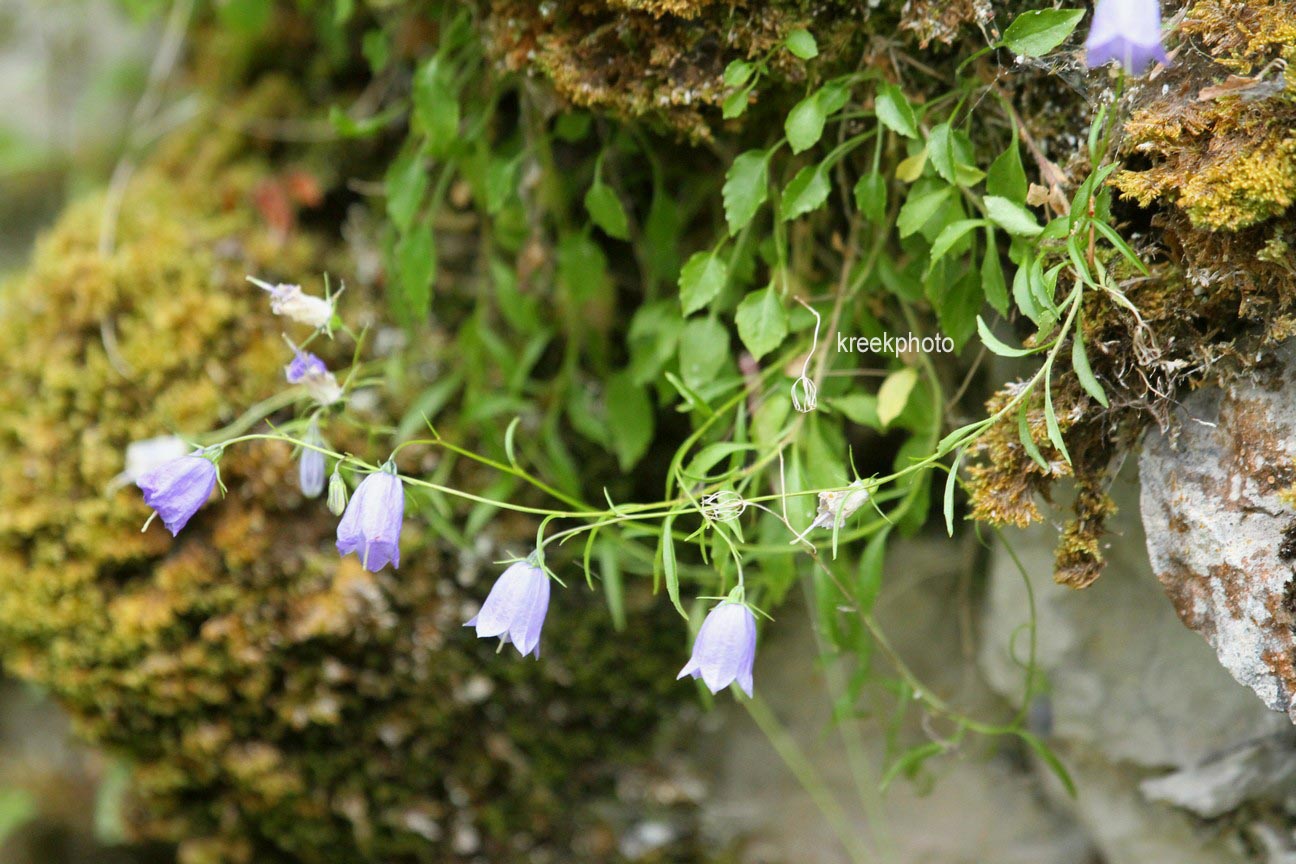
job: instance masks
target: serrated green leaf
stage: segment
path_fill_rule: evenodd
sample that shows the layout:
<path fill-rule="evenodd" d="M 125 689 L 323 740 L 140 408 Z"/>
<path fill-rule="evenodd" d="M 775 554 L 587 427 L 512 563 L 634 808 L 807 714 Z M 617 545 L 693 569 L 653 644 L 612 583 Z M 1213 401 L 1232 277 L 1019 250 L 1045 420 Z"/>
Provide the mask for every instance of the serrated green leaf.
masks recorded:
<path fill-rule="evenodd" d="M 801 168 L 786 188 L 780 201 L 780 216 L 783 221 L 789 221 L 816 209 L 825 202 L 830 191 L 830 185 L 825 171 L 822 165 L 808 165 Z"/>
<path fill-rule="evenodd" d="M 456 93 L 451 88 L 450 77 L 442 65 L 438 56 L 433 56 L 421 66 L 415 76 L 413 87 L 413 126 L 415 131 L 425 136 L 428 143 L 429 152 L 435 156 L 445 155 L 457 141 L 459 136 L 460 110 Z"/>
<path fill-rule="evenodd" d="M 750 222 L 761 205 L 768 199 L 768 156 L 765 150 L 751 150 L 738 155 L 728 170 L 722 192 L 725 213 L 730 235 L 735 235 Z"/>
<path fill-rule="evenodd" d="M 804 29 L 795 29 L 788 34 L 785 40 L 785 45 L 792 54 L 800 59 L 807 60 L 818 56 L 818 50 L 816 41 L 813 35 Z"/>
<path fill-rule="evenodd" d="M 787 313 L 772 285 L 765 289 L 750 292 L 739 305 L 735 314 L 735 320 L 740 338 L 751 354 L 758 360 L 778 346 L 786 336 L 788 331 Z"/>
<path fill-rule="evenodd" d="M 985 220 L 977 219 L 966 219 L 956 221 L 946 226 L 937 236 L 933 243 L 930 254 L 930 264 L 934 264 L 948 253 L 952 247 L 973 230 L 986 224 Z"/>
<path fill-rule="evenodd" d="M 384 183 L 387 199 L 387 212 L 398 231 L 404 232 L 408 229 L 417 213 L 427 186 L 427 176 L 421 154 L 411 151 L 397 158 L 388 169 Z"/>
<path fill-rule="evenodd" d="M 1032 213 L 1025 207 L 1000 196 L 986 195 L 984 202 L 989 218 L 1006 231 L 1016 236 L 1031 237 L 1039 235 L 1043 230 Z"/>
<path fill-rule="evenodd" d="M 617 239 L 626 240 L 629 236 L 629 228 L 628 219 L 622 203 L 611 187 L 596 179 L 595 183 L 589 188 L 584 199 L 586 209 L 594 223 L 607 235 Z"/>
<path fill-rule="evenodd" d="M 938 211 L 944 204 L 953 191 L 953 187 L 944 186 L 916 194 L 913 193 L 920 187 L 914 187 L 898 214 L 896 224 L 901 238 L 907 237 L 919 231 Z"/>
<path fill-rule="evenodd" d="M 1009 303 L 1007 287 L 993 229 L 987 226 L 986 231 L 986 246 L 981 267 L 981 277 L 982 287 L 987 300 L 1001 315 L 1007 315 Z"/>
<path fill-rule="evenodd" d="M 992 162 L 986 178 L 986 191 L 988 195 L 1002 197 L 1012 201 L 1025 201 L 1028 191 L 1028 182 L 1020 155 L 1020 150 L 1015 134 L 1014 139 L 1007 149 Z"/>
<path fill-rule="evenodd" d="M 1082 10 L 1044 9 L 1025 12 L 1018 16 L 1004 32 L 1001 43 L 1017 54 L 1030 57 L 1043 56 L 1057 47 L 1068 38 L 1085 14 Z"/>
<path fill-rule="evenodd" d="M 878 120 L 888 128 L 906 137 L 912 138 L 917 136 L 917 122 L 912 108 L 901 90 L 893 84 L 885 83 L 879 87 L 875 100 L 875 109 Z"/>
<path fill-rule="evenodd" d="M 874 171 L 861 176 L 854 187 L 854 199 L 857 208 L 864 217 L 874 223 L 879 223 L 885 216 L 887 204 L 887 182 L 881 173 Z"/>
<path fill-rule="evenodd" d="M 823 102 L 817 91 L 796 104 L 788 114 L 785 121 L 784 128 L 791 149 L 794 154 L 803 152 L 816 144 L 822 135 L 827 116 Z"/>
<path fill-rule="evenodd" d="M 726 262 L 714 251 L 702 251 L 693 254 L 681 269 L 679 279 L 680 297 L 684 315 L 688 315 L 708 305 L 722 290 L 728 278 L 728 268 Z"/>
<path fill-rule="evenodd" d="M 415 224 L 409 231 L 402 235 L 396 247 L 396 256 L 399 282 L 402 300 L 403 319 L 409 323 L 417 323 L 425 318 L 431 306 L 431 285 L 436 271 L 436 250 L 433 232 L 430 226 Z"/>

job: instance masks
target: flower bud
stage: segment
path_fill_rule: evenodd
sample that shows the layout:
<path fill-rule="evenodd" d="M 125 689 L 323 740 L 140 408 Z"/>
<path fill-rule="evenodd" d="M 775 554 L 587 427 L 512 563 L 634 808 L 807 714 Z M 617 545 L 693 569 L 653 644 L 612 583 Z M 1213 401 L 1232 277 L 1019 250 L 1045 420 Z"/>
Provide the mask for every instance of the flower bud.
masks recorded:
<path fill-rule="evenodd" d="M 324 488 L 326 467 L 324 454 L 315 448 L 324 446 L 324 442 L 319 430 L 317 419 L 312 417 L 308 426 L 304 442 L 309 446 L 303 448 L 299 460 L 299 484 L 302 492 L 306 497 L 315 498 L 321 494 Z"/>
<path fill-rule="evenodd" d="M 327 498 L 327 507 L 334 516 L 340 516 L 345 510 L 347 503 L 347 487 L 336 466 L 329 479 Z"/>

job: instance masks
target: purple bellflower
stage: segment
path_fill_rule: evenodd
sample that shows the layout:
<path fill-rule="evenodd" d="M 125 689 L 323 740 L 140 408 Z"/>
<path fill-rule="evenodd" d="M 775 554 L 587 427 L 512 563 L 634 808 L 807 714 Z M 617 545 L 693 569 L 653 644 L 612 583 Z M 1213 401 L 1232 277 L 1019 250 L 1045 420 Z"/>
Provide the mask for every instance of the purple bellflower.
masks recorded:
<path fill-rule="evenodd" d="M 501 637 L 501 645 L 512 642 L 523 657 L 532 654 L 538 659 L 540 655 L 539 641 L 550 598 L 549 578 L 542 568 L 528 560 L 515 562 L 505 570 L 490 591 L 478 614 L 464 625 L 476 628 L 476 635 L 481 638 Z"/>
<path fill-rule="evenodd" d="M 1167 65 L 1169 61 L 1161 41 L 1161 25 L 1159 0 L 1098 0 L 1086 43 L 1086 64 L 1093 69 L 1114 60 L 1118 61 L 1129 73 L 1139 74 L 1154 60 Z"/>
<path fill-rule="evenodd" d="M 207 501 L 216 485 L 218 477 L 215 463 L 199 451 L 166 462 L 143 473 L 136 481 L 143 494 L 145 502 L 162 520 L 166 528 L 175 536 Z"/>
<path fill-rule="evenodd" d="M 726 599 L 708 613 L 695 639 L 690 660 L 679 673 L 677 680 L 690 674 L 695 679 L 700 678 L 712 693 L 717 693 L 736 681 L 749 698 L 753 695 L 753 669 L 757 638 L 755 619 L 750 609 L 741 603 Z"/>
<path fill-rule="evenodd" d="M 392 462 L 388 462 L 380 470 L 369 475 L 357 487 L 338 525 L 336 546 L 342 556 L 355 552 L 365 569 L 376 573 L 390 562 L 395 569 L 399 566 L 399 542 L 404 510 L 404 497 L 403 486 Z"/>
<path fill-rule="evenodd" d="M 312 447 L 324 447 L 324 442 L 320 433 L 317 419 L 312 417 L 308 425 L 304 443 L 313 446 L 303 447 L 299 458 L 299 483 L 302 493 L 308 498 L 317 498 L 324 490 L 326 467 L 324 454 Z"/>

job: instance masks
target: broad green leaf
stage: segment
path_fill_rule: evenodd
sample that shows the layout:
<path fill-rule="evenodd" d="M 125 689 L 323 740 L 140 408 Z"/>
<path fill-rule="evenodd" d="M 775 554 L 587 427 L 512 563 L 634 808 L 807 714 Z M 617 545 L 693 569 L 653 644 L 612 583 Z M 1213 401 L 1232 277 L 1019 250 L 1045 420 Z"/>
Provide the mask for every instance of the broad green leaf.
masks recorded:
<path fill-rule="evenodd" d="M 937 212 L 953 192 L 953 187 L 942 186 L 937 188 L 916 194 L 912 190 L 899 212 L 896 223 L 901 238 L 907 237 L 919 231 Z"/>
<path fill-rule="evenodd" d="M 952 184 L 956 183 L 955 162 L 955 156 L 953 150 L 952 129 L 948 123 L 941 123 L 931 129 L 927 142 L 928 158 L 940 177 Z"/>
<path fill-rule="evenodd" d="M 458 141 L 460 112 L 457 96 L 451 88 L 448 74 L 442 66 L 438 56 L 434 56 L 421 66 L 415 76 L 413 87 L 413 125 L 415 130 L 426 137 L 431 155 L 442 156 Z"/>
<path fill-rule="evenodd" d="M 948 225 L 942 230 L 933 243 L 930 255 L 930 263 L 933 264 L 946 255 L 954 245 L 964 238 L 971 231 L 986 224 L 984 219 L 966 219 L 956 221 Z"/>
<path fill-rule="evenodd" d="M 387 212 L 398 231 L 404 232 L 408 229 L 417 213 L 427 186 L 427 176 L 422 156 L 417 152 L 408 152 L 395 160 L 388 169 L 384 182 L 387 199 Z"/>
<path fill-rule="evenodd" d="M 698 318 L 687 322 L 681 335 L 679 350 L 680 372 L 683 382 L 690 388 L 695 391 L 713 382 L 723 368 L 730 355 L 729 331 L 716 320 L 705 318 Z"/>
<path fill-rule="evenodd" d="M 765 150 L 751 150 L 738 155 L 728 170 L 722 192 L 725 213 L 730 235 L 735 235 L 750 222 L 761 205 L 768 199 L 768 156 Z"/>
<path fill-rule="evenodd" d="M 998 156 L 990 166 L 986 180 L 986 191 L 988 195 L 1002 197 L 1012 201 L 1024 202 L 1028 191 L 1028 183 L 1020 155 L 1020 149 L 1015 134 L 1013 141 L 1005 151 Z"/>
<path fill-rule="evenodd" d="M 1072 362 L 1075 373 L 1085 391 L 1105 408 L 1109 407 L 1109 402 L 1104 390 L 1092 371 L 1084 344 L 1082 332 L 1079 321 L 1077 321 L 1073 338 Z"/>
<path fill-rule="evenodd" d="M 865 393 L 853 393 L 828 400 L 828 405 L 842 414 L 852 422 L 882 432 L 883 425 L 878 413 L 878 400 L 876 395 Z"/>
<path fill-rule="evenodd" d="M 655 420 L 652 403 L 643 387 L 637 384 L 627 369 L 608 378 L 606 393 L 606 424 L 612 432 L 609 438 L 622 471 L 628 471 L 642 458 L 652 440 Z"/>
<path fill-rule="evenodd" d="M 819 55 L 815 38 L 807 30 L 798 28 L 790 32 L 785 39 L 785 45 L 792 54 L 803 60 L 811 59 Z"/>
<path fill-rule="evenodd" d="M 679 279 L 680 296 L 684 314 L 686 316 L 708 305 L 722 290 L 728 278 L 728 268 L 726 262 L 714 251 L 701 251 L 692 255 L 681 269 Z"/>
<path fill-rule="evenodd" d="M 742 116 L 749 105 L 752 85 L 738 89 L 726 96 L 722 103 L 722 119 L 732 119 Z"/>
<path fill-rule="evenodd" d="M 783 221 L 788 221 L 815 210 L 825 202 L 830 191 L 830 185 L 823 165 L 807 165 L 802 168 L 784 190 L 780 203 L 780 216 Z"/>
<path fill-rule="evenodd" d="M 612 188 L 597 178 L 587 192 L 584 201 L 585 206 L 594 224 L 610 237 L 625 240 L 629 237 L 628 219 L 621 201 Z"/>
<path fill-rule="evenodd" d="M 878 172 L 874 171 L 861 176 L 854 187 L 854 199 L 857 208 L 864 217 L 874 223 L 879 223 L 885 216 L 887 204 L 887 186 L 885 178 Z"/>
<path fill-rule="evenodd" d="M 987 226 L 986 233 L 986 246 L 980 272 L 983 291 L 988 302 L 1002 315 L 1007 315 L 1009 303 L 1007 287 L 993 229 Z"/>
<path fill-rule="evenodd" d="M 907 405 L 918 379 L 918 372 L 911 367 L 906 367 L 889 374 L 879 389 L 877 409 L 880 422 L 886 427 L 901 414 Z"/>
<path fill-rule="evenodd" d="M 878 120 L 888 128 L 906 137 L 912 138 L 917 136 L 917 122 L 912 108 L 901 90 L 893 84 L 885 83 L 879 87 L 875 100 L 875 109 Z"/>
<path fill-rule="evenodd" d="M 725 86 L 732 88 L 742 87 L 751 78 L 755 71 L 755 65 L 745 60 L 737 59 L 730 62 L 726 67 L 723 74 L 723 79 Z"/>
<path fill-rule="evenodd" d="M 436 249 L 432 228 L 428 225 L 417 224 L 401 237 L 396 247 L 396 256 L 404 317 L 410 323 L 417 323 L 425 318 L 431 306 L 431 286 L 436 270 Z"/>
<path fill-rule="evenodd" d="M 34 796 L 26 790 L 17 788 L 0 788 L 0 847 L 4 846 L 6 841 L 10 835 L 37 816 L 38 808 Z"/>
<path fill-rule="evenodd" d="M 987 195 L 984 200 L 987 213 L 994 222 L 1009 233 L 1016 236 L 1031 237 L 1039 235 L 1043 230 L 1032 213 L 1024 206 L 999 196 Z"/>
<path fill-rule="evenodd" d="M 786 336 L 788 331 L 787 313 L 772 285 L 767 288 L 749 293 L 738 306 L 735 316 L 739 336 L 752 355 L 758 360 L 778 346 Z"/>
<path fill-rule="evenodd" d="M 785 121 L 785 132 L 791 149 L 794 154 L 803 152 L 816 144 L 822 135 L 826 119 L 825 107 L 818 90 L 796 104 L 789 113 Z"/>
<path fill-rule="evenodd" d="M 1085 14 L 1084 10 L 1044 9 L 1022 13 L 1005 29 L 1001 43 L 1017 54 L 1029 57 L 1043 56 L 1057 47 L 1068 38 Z"/>

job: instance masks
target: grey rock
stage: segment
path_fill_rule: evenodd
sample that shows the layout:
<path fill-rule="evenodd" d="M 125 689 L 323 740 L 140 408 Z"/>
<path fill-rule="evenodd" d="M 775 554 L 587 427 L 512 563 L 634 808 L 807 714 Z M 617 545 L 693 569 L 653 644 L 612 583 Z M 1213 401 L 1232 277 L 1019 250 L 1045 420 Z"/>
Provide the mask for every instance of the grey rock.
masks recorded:
<path fill-rule="evenodd" d="M 1296 555 L 1296 513 L 1279 496 L 1296 478 L 1296 366 L 1290 346 L 1271 362 L 1237 378 L 1227 388 L 1207 387 L 1185 395 L 1169 434 L 1149 433 L 1139 464 L 1143 487 L 1141 506 L 1149 559 L 1183 623 L 1204 636 L 1215 650 L 1221 665 L 1272 709 L 1296 715 L 1292 705 L 1296 684 L 1296 587 L 1292 562 Z"/>
<path fill-rule="evenodd" d="M 1143 781 L 1139 788 L 1146 799 L 1169 803 L 1206 818 L 1217 817 L 1232 811 L 1248 801 L 1262 799 L 1281 800 L 1296 789 L 1296 749 L 1292 734 L 1284 733 L 1242 744 L 1195 767 L 1181 769 L 1163 776 Z"/>

